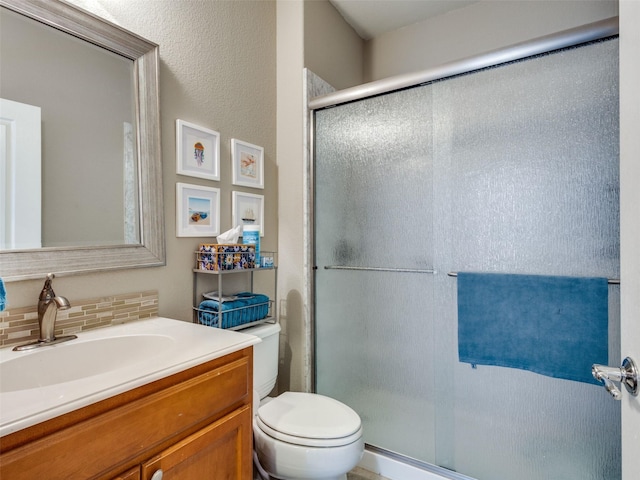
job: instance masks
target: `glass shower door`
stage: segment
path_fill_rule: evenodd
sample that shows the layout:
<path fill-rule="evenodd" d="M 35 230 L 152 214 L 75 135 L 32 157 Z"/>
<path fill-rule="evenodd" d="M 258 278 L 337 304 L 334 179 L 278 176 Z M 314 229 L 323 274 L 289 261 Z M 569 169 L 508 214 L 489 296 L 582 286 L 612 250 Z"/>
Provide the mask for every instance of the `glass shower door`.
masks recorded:
<path fill-rule="evenodd" d="M 317 391 L 354 406 L 366 424 L 366 441 L 371 444 L 388 445 L 411 456 L 433 459 L 435 451 L 433 381 L 433 292 L 432 211 L 431 150 L 432 110 L 429 89 L 402 92 L 317 113 L 317 155 L 319 162 L 316 172 L 316 307 Z"/>
<path fill-rule="evenodd" d="M 458 361 L 456 279 L 447 272 L 474 271 L 619 278 L 617 39 L 551 54 L 315 112 L 315 296 L 316 385 L 318 393 L 332 396 L 353 407 L 362 416 L 366 443 L 483 480 L 595 480 L 620 478 L 620 409 L 599 386 L 547 377 L 518 369 L 481 366 L 475 369 Z M 619 365 L 619 286 L 609 288 L 609 365 Z"/>
<path fill-rule="evenodd" d="M 619 278 L 619 216 L 618 39 L 613 39 L 443 81 L 433 85 L 434 115 L 438 120 L 434 134 L 436 224 L 435 267 L 440 270 L 588 277 Z M 439 417 L 447 420 L 439 429 L 437 463 L 484 480 L 534 480 L 544 478 L 575 480 L 620 479 L 620 406 L 598 385 L 554 378 L 512 368 L 480 366 L 476 369 L 457 360 L 457 330 L 449 328 L 448 341 L 437 342 L 438 365 L 448 370 L 451 378 L 437 406 Z M 456 279 L 438 277 L 437 318 L 448 316 L 447 324 L 457 325 Z M 619 284 L 609 285 L 609 365 L 619 365 Z M 539 337 L 552 339 L 556 331 L 541 331 Z"/>

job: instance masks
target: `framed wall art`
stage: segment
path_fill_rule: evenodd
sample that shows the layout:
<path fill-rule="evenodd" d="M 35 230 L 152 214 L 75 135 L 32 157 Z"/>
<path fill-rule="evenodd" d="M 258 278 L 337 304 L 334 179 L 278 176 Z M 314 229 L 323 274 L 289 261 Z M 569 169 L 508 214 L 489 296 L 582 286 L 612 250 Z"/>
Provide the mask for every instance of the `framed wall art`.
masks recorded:
<path fill-rule="evenodd" d="M 176 234 L 179 237 L 194 237 L 215 236 L 219 234 L 220 222 L 220 189 L 196 185 L 176 183 L 176 225 L 177 229 Z"/>
<path fill-rule="evenodd" d="M 177 172 L 178 174 L 218 181 L 220 180 L 220 133 L 179 119 L 176 122 L 176 152 Z"/>
<path fill-rule="evenodd" d="M 233 225 L 260 225 L 260 236 L 264 238 L 264 196 L 244 192 L 232 191 L 232 219 Z"/>
<path fill-rule="evenodd" d="M 264 189 L 264 150 L 262 147 L 245 142 L 233 138 L 231 142 L 232 158 L 232 184 L 242 186 Z"/>

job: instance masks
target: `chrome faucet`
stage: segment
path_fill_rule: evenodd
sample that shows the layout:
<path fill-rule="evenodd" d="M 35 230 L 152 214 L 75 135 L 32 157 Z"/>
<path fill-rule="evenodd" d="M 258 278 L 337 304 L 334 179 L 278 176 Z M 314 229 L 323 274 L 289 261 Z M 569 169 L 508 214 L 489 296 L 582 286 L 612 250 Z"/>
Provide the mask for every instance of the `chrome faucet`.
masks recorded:
<path fill-rule="evenodd" d="M 56 296 L 52 287 L 52 282 L 55 277 L 54 273 L 48 273 L 44 285 L 39 297 L 38 306 L 39 338 L 35 341 L 15 347 L 13 350 L 18 351 L 31 349 L 46 345 L 51 345 L 77 338 L 77 336 L 73 335 L 55 337 L 55 326 L 58 310 L 64 310 L 70 308 L 70 303 L 67 298 L 60 296 Z"/>

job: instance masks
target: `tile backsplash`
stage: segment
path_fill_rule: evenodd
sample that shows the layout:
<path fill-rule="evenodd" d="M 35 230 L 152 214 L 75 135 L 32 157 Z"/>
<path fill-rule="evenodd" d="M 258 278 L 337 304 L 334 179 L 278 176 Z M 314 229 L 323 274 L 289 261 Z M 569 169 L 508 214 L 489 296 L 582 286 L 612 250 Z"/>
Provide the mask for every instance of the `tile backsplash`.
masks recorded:
<path fill-rule="evenodd" d="M 73 334 L 95 328 L 124 323 L 140 319 L 158 316 L 158 291 L 145 291 L 144 292 L 132 293 L 71 302 L 71 308 L 58 311 L 55 332 L 55 336 Z M 0 313 L 0 346 L 5 346 L 23 343 L 37 339 L 39 335 L 37 305 L 29 307 L 9 309 Z"/>

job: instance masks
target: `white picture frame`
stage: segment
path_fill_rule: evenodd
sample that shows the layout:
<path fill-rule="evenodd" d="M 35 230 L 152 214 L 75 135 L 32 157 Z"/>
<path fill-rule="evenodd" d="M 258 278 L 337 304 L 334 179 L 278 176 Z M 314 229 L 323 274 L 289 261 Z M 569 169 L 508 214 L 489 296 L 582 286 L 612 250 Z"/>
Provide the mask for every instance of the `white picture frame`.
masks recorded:
<path fill-rule="evenodd" d="M 265 226 L 264 223 L 264 196 L 245 192 L 232 191 L 232 222 L 234 226 L 248 224 L 260 225 L 260 237 L 264 237 Z"/>
<path fill-rule="evenodd" d="M 220 189 L 211 187 L 181 183 L 176 183 L 176 237 L 196 237 L 217 236 L 220 232 Z"/>
<path fill-rule="evenodd" d="M 220 134 L 213 130 L 190 123 L 183 120 L 176 119 L 176 173 L 178 174 L 216 181 L 220 181 Z"/>
<path fill-rule="evenodd" d="M 264 149 L 262 147 L 236 139 L 231 139 L 232 165 L 232 184 L 235 185 L 261 189 L 264 189 Z"/>

